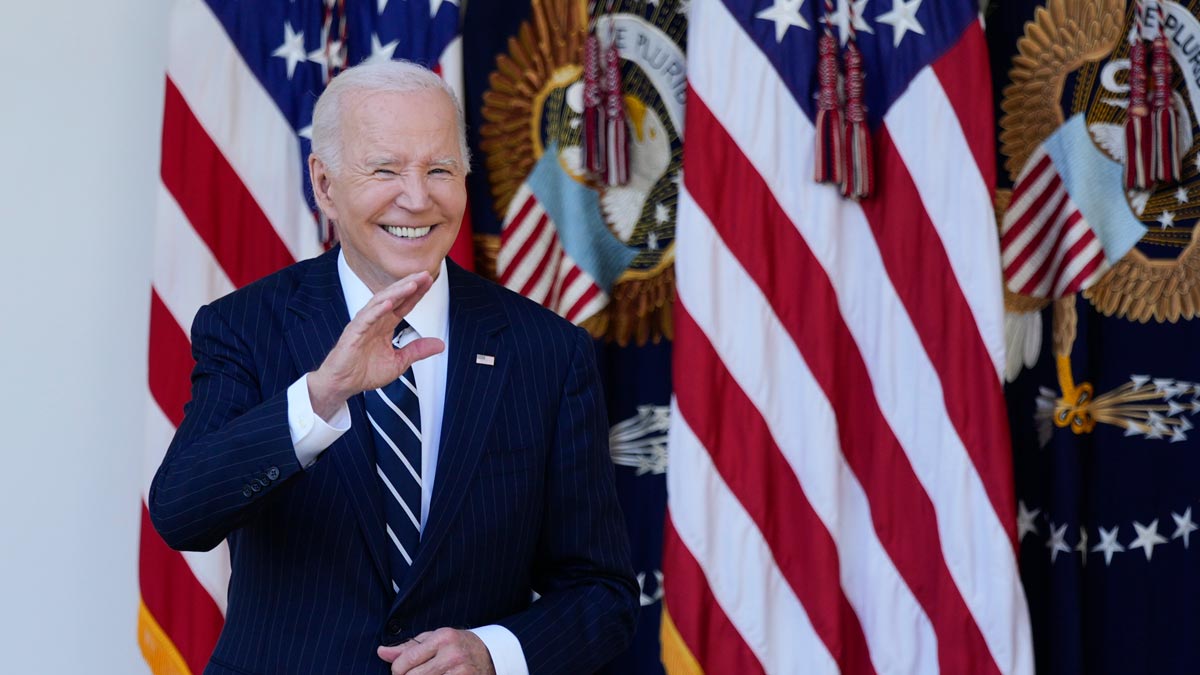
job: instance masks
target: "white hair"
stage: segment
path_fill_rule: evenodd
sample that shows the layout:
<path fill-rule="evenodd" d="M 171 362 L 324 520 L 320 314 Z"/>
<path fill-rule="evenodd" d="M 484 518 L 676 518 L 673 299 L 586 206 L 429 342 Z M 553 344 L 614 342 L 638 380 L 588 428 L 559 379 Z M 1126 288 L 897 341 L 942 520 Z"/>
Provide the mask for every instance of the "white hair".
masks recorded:
<path fill-rule="evenodd" d="M 312 121 L 312 152 L 335 174 L 341 171 L 342 140 L 341 135 L 342 102 L 347 94 L 353 92 L 412 92 L 428 90 L 441 90 L 448 96 L 456 112 L 458 138 L 464 170 L 470 171 L 470 152 L 467 142 L 463 109 L 454 91 L 445 80 L 427 68 L 409 61 L 393 60 L 356 65 L 343 71 L 331 80 L 315 104 Z"/>

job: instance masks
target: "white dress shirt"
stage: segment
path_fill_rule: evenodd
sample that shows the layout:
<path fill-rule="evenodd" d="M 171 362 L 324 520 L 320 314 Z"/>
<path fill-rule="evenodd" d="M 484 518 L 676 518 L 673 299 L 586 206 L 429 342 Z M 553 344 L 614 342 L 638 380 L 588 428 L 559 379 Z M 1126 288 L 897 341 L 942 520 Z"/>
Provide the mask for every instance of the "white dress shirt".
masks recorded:
<path fill-rule="evenodd" d="M 447 348 L 436 355 L 413 364 L 420 406 L 422 437 L 422 468 L 421 531 L 427 523 L 436 472 L 444 409 L 449 348 L 449 292 L 446 264 L 443 260 L 433 285 L 405 318 L 411 327 L 401 338 L 404 345 L 420 337 L 440 338 Z M 313 412 L 305 374 L 287 390 L 289 429 L 299 463 L 306 468 L 316 462 L 322 452 L 351 427 L 348 405 L 344 402 L 328 422 Z M 488 625 L 471 629 L 484 643 L 490 653 L 497 675 L 529 675 L 521 643 L 512 632 L 500 625 Z M 342 251 L 338 257 L 338 272 L 349 316 L 354 317 L 374 295 L 351 269 Z"/>

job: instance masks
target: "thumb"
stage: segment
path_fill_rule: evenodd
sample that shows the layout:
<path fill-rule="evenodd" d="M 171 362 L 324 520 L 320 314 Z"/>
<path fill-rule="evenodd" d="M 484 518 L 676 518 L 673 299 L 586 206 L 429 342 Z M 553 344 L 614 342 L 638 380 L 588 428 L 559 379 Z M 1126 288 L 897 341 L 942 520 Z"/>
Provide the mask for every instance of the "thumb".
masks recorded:
<path fill-rule="evenodd" d="M 405 649 L 403 644 L 399 645 L 391 646 L 379 646 L 377 649 L 377 653 L 380 658 L 389 664 L 395 661 Z"/>

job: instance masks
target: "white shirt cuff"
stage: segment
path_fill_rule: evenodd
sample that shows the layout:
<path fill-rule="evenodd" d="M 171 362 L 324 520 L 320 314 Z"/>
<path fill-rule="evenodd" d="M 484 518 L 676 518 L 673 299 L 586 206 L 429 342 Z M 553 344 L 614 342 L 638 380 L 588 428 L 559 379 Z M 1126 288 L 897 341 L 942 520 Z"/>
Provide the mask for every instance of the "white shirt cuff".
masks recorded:
<path fill-rule="evenodd" d="M 528 670 L 522 647 L 517 637 L 508 629 L 499 625 L 488 625 L 480 627 L 468 629 L 483 641 L 490 654 L 496 675 L 528 675 Z"/>
<path fill-rule="evenodd" d="M 348 405 L 344 402 L 328 423 L 313 411 L 305 374 L 287 389 L 289 430 L 297 458 L 301 466 L 307 469 L 317 460 L 321 453 L 346 432 L 351 426 Z"/>

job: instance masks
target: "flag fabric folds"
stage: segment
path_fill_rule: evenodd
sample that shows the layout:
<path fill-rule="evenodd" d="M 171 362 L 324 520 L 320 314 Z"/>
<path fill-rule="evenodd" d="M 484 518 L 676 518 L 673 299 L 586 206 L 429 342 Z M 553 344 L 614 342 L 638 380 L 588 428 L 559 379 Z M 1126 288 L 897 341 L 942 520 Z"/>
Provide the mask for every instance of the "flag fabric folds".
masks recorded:
<path fill-rule="evenodd" d="M 252 3 L 229 0 L 178 0 L 171 15 L 151 296 L 147 431 L 139 570 L 141 598 L 138 636 L 143 654 L 155 675 L 201 673 L 222 627 L 229 573 L 228 552 L 224 544 L 210 552 L 181 554 L 166 547 L 151 526 L 145 504 L 150 481 L 184 412 L 192 364 L 188 330 L 199 306 L 293 262 L 320 253 L 325 234 L 313 211 L 305 165 L 310 146 L 312 108 L 330 74 L 367 59 L 407 58 L 436 68 L 453 83 L 461 82 L 458 8 L 454 0 L 345 2 L 337 0 L 274 0 Z M 470 233 L 465 232 L 452 255 L 470 265 Z"/>
<path fill-rule="evenodd" d="M 1033 662 L 1026 602 L 1017 569 L 1012 461 L 1000 372 L 1004 360 L 1001 273 L 992 199 L 996 173 L 989 70 L 982 26 L 973 0 L 854 3 L 826 16 L 843 38 L 852 21 L 866 76 L 875 170 L 873 195 L 859 202 L 845 200 L 836 187 L 814 182 L 816 65 L 820 4 L 775 0 L 693 0 L 689 14 L 687 120 L 676 246 L 677 287 L 664 581 L 663 657 L 669 673 L 1032 673 Z"/>

